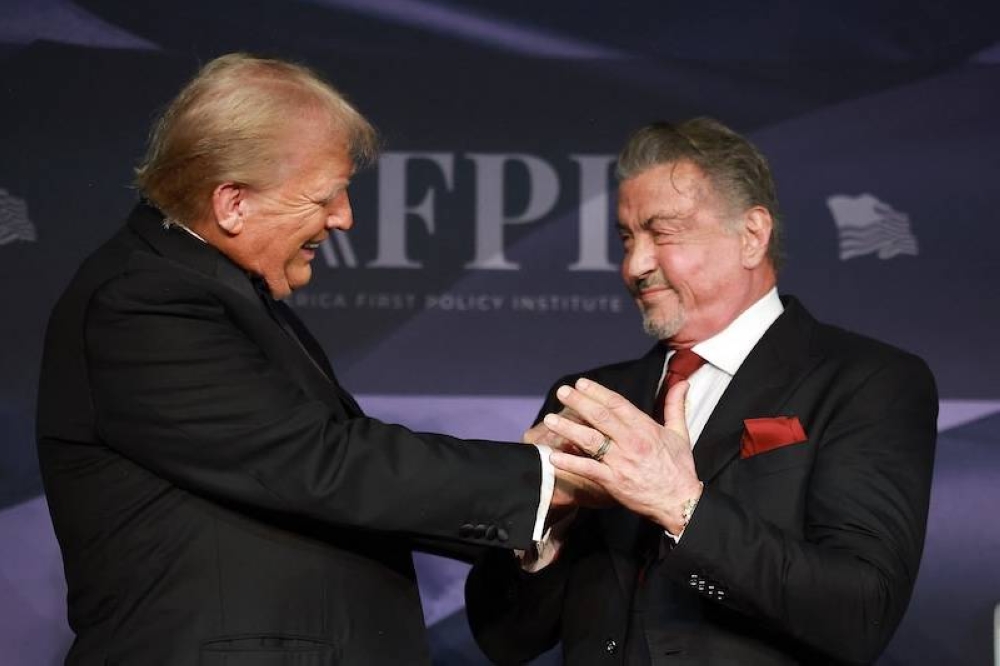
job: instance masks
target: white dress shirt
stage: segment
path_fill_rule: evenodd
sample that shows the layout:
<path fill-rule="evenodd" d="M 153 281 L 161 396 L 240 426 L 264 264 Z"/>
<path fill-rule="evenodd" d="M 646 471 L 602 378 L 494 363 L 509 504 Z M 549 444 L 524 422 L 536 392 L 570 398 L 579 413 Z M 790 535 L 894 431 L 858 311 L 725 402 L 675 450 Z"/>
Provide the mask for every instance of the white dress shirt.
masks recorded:
<path fill-rule="evenodd" d="M 689 377 L 689 388 L 685 406 L 686 420 L 692 448 L 696 444 L 708 420 L 732 379 L 753 348 L 784 310 L 775 287 L 741 314 L 728 326 L 716 335 L 693 346 L 692 350 L 707 361 Z M 666 372 L 666 364 L 674 352 L 670 351 L 667 356 L 661 375 L 661 385 Z"/>

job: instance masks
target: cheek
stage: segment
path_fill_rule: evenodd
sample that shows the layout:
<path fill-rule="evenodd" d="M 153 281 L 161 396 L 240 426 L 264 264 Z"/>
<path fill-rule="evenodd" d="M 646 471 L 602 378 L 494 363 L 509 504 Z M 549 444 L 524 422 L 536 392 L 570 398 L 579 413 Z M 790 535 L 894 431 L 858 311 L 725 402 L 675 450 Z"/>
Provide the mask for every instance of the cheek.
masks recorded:
<path fill-rule="evenodd" d="M 286 229 L 283 237 L 281 241 L 285 246 L 289 248 L 289 252 L 293 257 L 298 255 L 298 252 L 304 244 L 317 236 L 323 228 L 322 216 L 311 215 L 297 219 L 295 224 Z"/>
<path fill-rule="evenodd" d="M 720 262 L 726 261 L 720 257 L 716 257 L 706 248 L 679 247 L 675 246 L 659 254 L 658 264 L 666 280 L 682 301 L 689 305 L 712 296 L 720 284 Z"/>
<path fill-rule="evenodd" d="M 658 247 L 655 255 L 657 266 L 670 283 L 682 283 L 688 281 L 688 277 L 695 275 L 702 264 L 702 258 L 690 248 L 678 245 L 666 245 Z"/>
<path fill-rule="evenodd" d="M 700 299 L 723 298 L 728 298 L 729 291 L 733 284 L 738 283 L 744 274 L 738 254 L 733 254 L 729 248 L 722 247 L 709 254 L 696 265 L 691 266 L 689 270 L 691 287 L 698 291 Z"/>

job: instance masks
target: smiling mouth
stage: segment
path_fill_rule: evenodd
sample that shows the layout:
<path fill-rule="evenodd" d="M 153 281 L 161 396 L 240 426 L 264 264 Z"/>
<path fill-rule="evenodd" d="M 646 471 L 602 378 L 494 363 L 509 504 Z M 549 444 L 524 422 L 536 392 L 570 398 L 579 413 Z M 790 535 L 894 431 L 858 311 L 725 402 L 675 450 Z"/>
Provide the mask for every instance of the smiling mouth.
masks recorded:
<path fill-rule="evenodd" d="M 644 296 L 671 290 L 667 286 L 663 285 L 651 285 L 639 289 L 635 292 L 640 296 Z"/>
<path fill-rule="evenodd" d="M 648 297 L 652 297 L 660 293 L 671 290 L 671 286 L 663 280 L 645 279 L 633 282 L 631 291 L 634 297 L 644 299 Z"/>

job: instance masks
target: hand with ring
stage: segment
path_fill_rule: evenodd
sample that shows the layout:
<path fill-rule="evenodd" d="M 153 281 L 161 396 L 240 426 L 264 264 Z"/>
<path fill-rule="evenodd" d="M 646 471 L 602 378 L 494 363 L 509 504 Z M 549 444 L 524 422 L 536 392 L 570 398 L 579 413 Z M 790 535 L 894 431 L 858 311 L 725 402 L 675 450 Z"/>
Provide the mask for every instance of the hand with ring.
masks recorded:
<path fill-rule="evenodd" d="M 549 517 L 551 522 L 575 507 L 584 507 L 597 508 L 615 504 L 604 489 L 592 481 L 566 471 L 557 469 L 554 490 Z M 548 446 L 554 451 L 562 451 L 571 454 L 586 454 L 574 444 L 549 428 L 541 421 L 524 433 L 521 440 L 527 444 Z M 576 423 L 582 423 L 580 417 L 568 407 L 559 412 L 560 417 Z"/>
<path fill-rule="evenodd" d="M 522 442 L 527 444 L 544 445 L 556 450 L 572 453 L 583 453 L 576 445 L 550 429 L 543 421 L 540 421 L 522 434 Z M 582 423 L 581 418 L 571 409 L 565 407 L 557 414 L 576 423 Z"/>
<path fill-rule="evenodd" d="M 578 456 L 559 451 L 552 453 L 550 460 L 556 468 L 588 479 L 599 485 L 623 506 L 656 522 L 674 534 L 679 534 L 684 526 L 683 507 L 689 499 L 700 495 L 702 487 L 696 472 L 685 420 L 684 401 L 688 386 L 687 382 L 680 382 L 668 391 L 665 409 L 666 424 L 662 426 L 618 394 L 591 380 L 580 378 L 574 387 L 562 386 L 557 391 L 558 399 L 584 422 L 578 423 L 555 414 L 548 414 L 543 421 L 551 431 L 573 443 L 589 457 Z"/>

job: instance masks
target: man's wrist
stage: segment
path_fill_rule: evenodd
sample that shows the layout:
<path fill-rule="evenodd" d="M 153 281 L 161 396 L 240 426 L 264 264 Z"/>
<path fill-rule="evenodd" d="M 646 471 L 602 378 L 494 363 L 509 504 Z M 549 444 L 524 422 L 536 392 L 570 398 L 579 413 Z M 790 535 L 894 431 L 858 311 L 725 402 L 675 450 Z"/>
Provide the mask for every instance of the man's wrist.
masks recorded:
<path fill-rule="evenodd" d="M 690 522 L 703 492 L 704 484 L 700 481 L 686 494 L 679 495 L 683 498 L 678 504 L 677 500 L 673 500 L 670 506 L 665 508 L 665 519 L 660 523 L 664 528 L 665 532 L 676 541 Z"/>
<path fill-rule="evenodd" d="M 697 507 L 704 489 L 704 483 L 699 481 L 699 486 L 697 492 L 682 503 L 681 510 L 681 533 L 687 527 Z"/>

